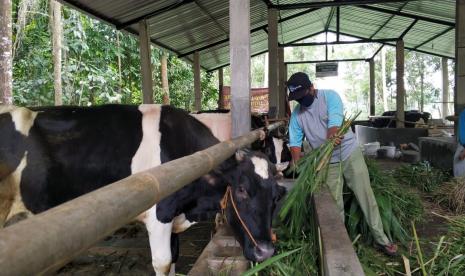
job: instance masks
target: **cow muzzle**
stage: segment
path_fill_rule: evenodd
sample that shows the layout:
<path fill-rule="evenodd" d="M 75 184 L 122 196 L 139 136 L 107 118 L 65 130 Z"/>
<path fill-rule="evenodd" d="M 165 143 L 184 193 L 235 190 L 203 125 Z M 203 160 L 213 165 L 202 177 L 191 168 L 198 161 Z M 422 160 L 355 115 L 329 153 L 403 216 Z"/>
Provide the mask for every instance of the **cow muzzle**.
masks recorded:
<path fill-rule="evenodd" d="M 261 262 L 273 256 L 275 250 L 272 244 L 268 242 L 260 242 L 254 247 L 253 252 L 253 256 L 256 262 Z"/>

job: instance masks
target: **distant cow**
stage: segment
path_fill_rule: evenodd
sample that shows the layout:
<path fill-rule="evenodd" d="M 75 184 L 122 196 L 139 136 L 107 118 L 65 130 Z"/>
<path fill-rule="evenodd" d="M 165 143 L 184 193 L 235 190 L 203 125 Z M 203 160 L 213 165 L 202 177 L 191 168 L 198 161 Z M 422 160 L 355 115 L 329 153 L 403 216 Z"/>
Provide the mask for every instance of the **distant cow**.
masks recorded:
<path fill-rule="evenodd" d="M 95 107 L 57 107 L 28 109 L 0 106 L 0 226 L 25 216 L 42 212 L 67 201 L 133 174 L 212 146 L 218 142 L 207 127 L 184 111 L 169 106 L 151 105 L 130 106 L 122 105 L 107 105 Z M 278 186 L 274 178 L 272 166 L 263 154 L 257 153 L 247 153 L 241 151 L 221 164 L 214 170 L 167 197 L 138 217 L 147 227 L 152 255 L 152 264 L 158 276 L 174 271 L 178 243 L 175 235 L 170 239 L 171 234 L 184 231 L 198 218 L 208 213 L 220 211 L 220 200 L 225 198 L 229 203 L 225 212 L 236 237 L 242 245 L 245 257 L 253 261 L 262 261 L 273 255 L 274 249 L 271 240 L 271 229 L 272 213 L 276 202 L 285 190 Z M 231 200 L 235 203 L 238 213 L 232 208 Z"/>
<path fill-rule="evenodd" d="M 287 145 L 287 126 L 285 125 L 267 133 L 266 138 L 262 141 L 256 141 L 251 146 L 253 150 L 260 151 L 264 153 L 273 164 L 275 164 L 277 170 L 281 172 L 287 169 L 291 158 L 290 150 Z M 196 114 L 190 114 L 201 121 L 211 129 L 215 136 L 221 140 L 229 139 L 231 134 L 231 115 L 229 110 L 225 109 L 220 109 L 216 110 L 208 110 L 200 111 Z M 267 126 L 267 114 L 251 114 L 251 129 L 257 129 Z"/>
<path fill-rule="evenodd" d="M 431 118 L 431 114 L 427 112 L 421 112 L 414 110 L 410 110 L 412 111 L 405 111 L 404 113 L 405 127 L 410 128 L 411 128 L 415 127 L 415 123 L 422 123 L 427 124 L 429 119 Z M 395 119 L 381 118 L 376 118 L 372 124 L 374 127 L 383 128 L 387 127 L 391 128 L 395 128 L 396 127 L 396 123 Z M 387 111 L 382 114 L 382 116 L 394 116 L 396 115 L 396 111 Z"/>

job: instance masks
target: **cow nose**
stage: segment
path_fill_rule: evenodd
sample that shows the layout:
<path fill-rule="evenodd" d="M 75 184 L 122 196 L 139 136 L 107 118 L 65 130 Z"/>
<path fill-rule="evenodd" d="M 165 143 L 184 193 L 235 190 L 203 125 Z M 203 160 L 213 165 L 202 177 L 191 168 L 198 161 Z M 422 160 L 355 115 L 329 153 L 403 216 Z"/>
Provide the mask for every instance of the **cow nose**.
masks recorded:
<path fill-rule="evenodd" d="M 261 262 L 271 257 L 274 253 L 274 248 L 272 244 L 270 243 L 260 243 L 254 248 L 254 252 L 253 253 L 255 258 L 257 262 Z"/>

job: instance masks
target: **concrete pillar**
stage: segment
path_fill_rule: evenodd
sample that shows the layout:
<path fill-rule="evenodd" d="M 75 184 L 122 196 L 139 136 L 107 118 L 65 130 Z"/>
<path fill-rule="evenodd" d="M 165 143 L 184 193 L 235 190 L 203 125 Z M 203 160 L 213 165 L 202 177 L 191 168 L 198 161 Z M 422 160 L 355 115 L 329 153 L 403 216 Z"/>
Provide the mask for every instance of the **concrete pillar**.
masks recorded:
<path fill-rule="evenodd" d="M 286 101 L 285 97 L 286 89 L 285 83 L 287 80 L 287 72 L 284 57 L 284 48 L 279 46 L 278 51 L 278 60 L 279 66 L 278 71 L 279 75 L 278 90 L 278 118 L 284 118 L 285 116 L 286 110 L 285 105 L 286 107 Z"/>
<path fill-rule="evenodd" d="M 201 86 L 200 65 L 200 58 L 199 53 L 197 50 L 194 54 L 194 92 L 195 96 L 194 105 L 194 110 L 196 111 L 200 111 L 201 109 Z"/>
<path fill-rule="evenodd" d="M 231 105 L 232 127 L 232 136 L 235 137 L 242 135 L 250 131 L 251 124 L 250 99 L 250 10 L 250 0 L 235 0 L 229 2 L 230 28 L 230 55 L 231 77 Z"/>
<path fill-rule="evenodd" d="M 449 87 L 449 83 L 448 74 L 449 76 L 448 69 L 448 59 L 443 57 L 442 60 L 442 118 L 444 118 L 449 115 Z"/>
<path fill-rule="evenodd" d="M 223 72 L 223 68 L 219 68 L 221 69 L 218 69 L 218 79 L 219 81 L 218 86 L 219 94 L 218 105 L 218 109 L 224 109 L 224 98 L 223 89 L 224 79 Z"/>
<path fill-rule="evenodd" d="M 269 83 L 268 87 L 269 91 L 269 114 L 271 118 L 276 118 L 279 113 L 279 104 L 278 83 L 279 75 L 278 68 L 279 70 L 278 57 L 278 30 L 277 17 L 278 13 L 277 9 L 270 8 L 272 9 L 268 9 L 268 44 L 269 56 L 268 68 L 269 78 L 268 76 Z"/>
<path fill-rule="evenodd" d="M 375 110 L 375 66 L 374 59 L 370 59 L 369 62 L 370 82 L 370 93 L 369 95 L 370 115 L 375 115 L 376 111 Z"/>
<path fill-rule="evenodd" d="M 150 40 L 149 38 L 147 20 L 143 20 L 139 22 L 139 43 L 141 64 L 142 82 L 142 102 L 145 104 L 153 104 L 153 95 L 152 72 L 151 61 Z"/>
<path fill-rule="evenodd" d="M 163 99 L 163 104 L 165 105 L 169 105 L 170 103 L 169 91 L 168 74 L 168 67 L 167 69 L 168 58 L 166 53 L 163 53 L 161 59 L 161 77 L 162 81 Z"/>
<path fill-rule="evenodd" d="M 405 119 L 404 116 L 404 105 L 405 97 L 404 74 L 404 44 L 403 40 L 398 40 L 396 43 L 396 80 L 397 84 L 396 103 L 396 128 L 403 128 Z"/>
<path fill-rule="evenodd" d="M 455 87 L 455 114 L 459 115 L 461 111 L 465 108 L 465 0 L 456 0 L 456 60 Z"/>

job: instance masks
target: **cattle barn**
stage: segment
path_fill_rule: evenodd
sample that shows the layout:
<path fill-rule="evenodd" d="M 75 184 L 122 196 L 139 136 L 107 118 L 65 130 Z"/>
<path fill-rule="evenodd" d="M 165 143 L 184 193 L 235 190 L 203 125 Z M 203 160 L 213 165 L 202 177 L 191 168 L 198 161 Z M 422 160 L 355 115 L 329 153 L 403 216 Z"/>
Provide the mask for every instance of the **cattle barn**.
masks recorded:
<path fill-rule="evenodd" d="M 452 171 L 455 164 L 459 115 L 465 109 L 465 0 L 211 0 L 113 1 L 59 0 L 65 5 L 109 25 L 138 37 L 141 65 L 142 105 L 106 105 L 91 107 L 18 107 L 0 105 L 0 228 L 0 275 L 72 274 L 77 271 L 62 269 L 68 263 L 99 262 L 88 254 L 100 254 L 123 265 L 136 255 L 148 257 L 146 270 L 137 270 L 141 274 L 173 275 L 176 262 L 187 262 L 182 252 L 198 241 L 189 263 L 180 271 L 188 275 L 221 274 L 226 264 L 230 267 L 232 275 L 246 271 L 252 262 L 263 262 L 279 252 L 275 244 L 272 221 L 286 193 L 292 189 L 294 181 L 277 177 L 279 166 L 289 167 L 286 140 L 290 109 L 287 99 L 286 84 L 293 66 L 303 65 L 330 68 L 346 62 L 363 62 L 369 69 L 368 118 L 359 118 L 351 126 L 361 147 L 384 166 L 395 168 L 421 161 L 444 171 Z M 230 110 L 220 114 L 190 114 L 176 107 L 154 105 L 151 54 L 151 46 L 166 50 L 191 64 L 194 72 L 194 110 L 201 111 L 201 71 L 211 72 L 218 71 L 220 100 L 223 96 L 223 69 L 230 67 Z M 314 219 L 319 232 L 319 246 L 322 256 L 316 257 L 322 275 L 363 275 L 366 271 L 359 258 L 331 195 L 324 189 L 307 202 L 314 205 Z M 442 58 L 442 112 L 441 125 L 426 112 L 406 109 L 405 56 L 407 52 L 417 52 Z M 385 47 L 395 47 L 395 92 L 395 107 L 376 115 L 376 61 Z M 251 57 L 268 54 L 268 112 L 257 130 L 251 128 L 254 118 L 251 113 Z M 357 58 L 333 57 L 334 47 L 350 44 L 377 45 L 370 55 Z M 324 55 L 316 59 L 286 60 L 285 49 L 293 47 L 324 47 Z M 454 64 L 453 100 L 449 99 L 448 62 Z M 182 232 L 202 219 L 209 222 L 192 226 L 191 240 L 184 238 Z M 218 212 L 227 218 L 216 230 L 213 221 Z M 317 41 L 324 34 L 326 41 Z M 120 257 L 111 259 L 114 252 Z"/>

